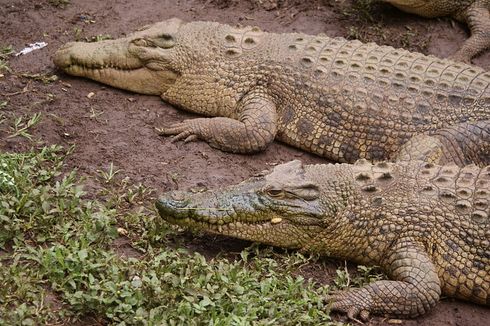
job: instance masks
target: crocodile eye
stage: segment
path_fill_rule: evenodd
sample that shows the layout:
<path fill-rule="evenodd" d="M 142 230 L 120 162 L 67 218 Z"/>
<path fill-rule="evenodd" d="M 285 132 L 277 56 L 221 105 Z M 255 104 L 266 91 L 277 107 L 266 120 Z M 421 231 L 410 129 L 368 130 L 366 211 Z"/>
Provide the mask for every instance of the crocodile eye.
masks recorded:
<path fill-rule="evenodd" d="M 283 191 L 279 189 L 275 189 L 271 188 L 272 189 L 267 189 L 266 192 L 270 197 L 281 197 L 283 195 Z"/>
<path fill-rule="evenodd" d="M 153 39 L 153 41 L 155 44 L 157 46 L 164 49 L 168 49 L 174 47 L 176 43 L 174 38 L 172 35 L 168 34 L 162 34 L 158 36 L 159 37 Z"/>
<path fill-rule="evenodd" d="M 158 37 L 166 41 L 170 41 L 173 40 L 173 36 L 169 34 L 163 33 L 165 34 L 162 34 Z"/>

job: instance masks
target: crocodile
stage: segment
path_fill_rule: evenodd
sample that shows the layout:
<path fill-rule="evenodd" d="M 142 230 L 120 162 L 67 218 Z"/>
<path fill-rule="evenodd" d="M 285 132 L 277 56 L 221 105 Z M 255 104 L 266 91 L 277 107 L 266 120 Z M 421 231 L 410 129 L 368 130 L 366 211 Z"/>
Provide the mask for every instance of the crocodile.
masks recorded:
<path fill-rule="evenodd" d="M 271 172 L 259 174 L 239 184 L 199 193 L 176 191 L 164 193 L 156 203 L 160 216 L 170 223 L 223 235 L 350 260 L 365 265 L 381 266 L 389 279 L 377 281 L 360 288 L 330 294 L 326 299 L 332 309 L 346 313 L 352 319 L 361 318 L 365 320 L 372 314 L 379 314 L 410 318 L 424 314 L 436 305 L 442 295 L 467 300 L 484 305 L 490 305 L 490 167 L 438 165 L 421 161 L 387 162 L 370 163 L 363 159 L 354 164 L 330 164 L 304 165 L 298 160 L 275 166 Z"/>
<path fill-rule="evenodd" d="M 469 63 L 473 57 L 490 47 L 490 0 L 380 0 L 391 4 L 403 11 L 430 18 L 435 17 L 450 16 L 457 20 L 465 23 L 469 26 L 471 33 L 470 37 L 455 54 L 451 55 L 451 59 Z"/>
<path fill-rule="evenodd" d="M 160 96 L 163 100 L 178 107 L 207 117 L 186 120 L 161 129 L 162 135 L 173 135 L 173 141 L 183 140 L 187 142 L 200 139 L 221 150 L 238 153 L 253 153 L 264 149 L 275 139 L 334 161 L 351 163 L 363 158 L 374 161 L 397 159 L 400 150 L 413 159 L 423 159 L 440 164 L 453 162 L 461 166 L 473 162 L 487 164 L 490 127 L 490 73 L 478 67 L 372 43 L 294 33 L 279 34 L 263 32 L 258 27 L 234 27 L 213 22 L 187 22 L 174 18 L 145 27 L 123 38 L 92 43 L 71 42 L 61 47 L 54 55 L 54 64 L 68 74 L 85 77 L 129 91 Z M 471 139 L 481 139 L 478 153 L 469 153 Z M 428 143 L 433 150 L 428 157 L 420 156 L 419 149 Z"/>

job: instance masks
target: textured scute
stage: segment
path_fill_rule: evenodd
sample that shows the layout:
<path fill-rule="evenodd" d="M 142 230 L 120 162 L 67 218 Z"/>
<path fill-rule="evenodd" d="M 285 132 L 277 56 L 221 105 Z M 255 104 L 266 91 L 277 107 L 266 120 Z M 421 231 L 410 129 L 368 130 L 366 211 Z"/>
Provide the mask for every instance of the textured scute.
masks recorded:
<path fill-rule="evenodd" d="M 188 219 L 178 221 L 180 225 L 195 227 L 215 233 L 229 235 L 279 246 L 291 246 L 365 264 L 382 266 L 392 281 L 379 281 L 364 287 L 332 296 L 332 309 L 344 311 L 363 311 L 407 317 L 417 316 L 430 310 L 438 301 L 441 294 L 488 305 L 490 294 L 490 219 L 489 213 L 490 191 L 490 167 L 446 165 L 438 165 L 420 161 L 371 163 L 366 160 L 360 160 L 353 164 L 331 164 L 303 165 L 298 160 L 277 166 L 268 174 L 248 180 L 237 185 L 200 194 L 187 194 L 182 202 L 189 208 Z M 210 225 L 195 220 L 193 206 L 208 207 L 231 196 L 234 200 L 235 215 L 230 215 L 222 226 Z M 182 207 L 174 214 L 168 205 L 161 217 L 173 222 L 176 214 L 182 214 Z M 241 207 L 247 207 L 247 213 L 235 214 Z M 216 214 L 209 210 L 210 217 Z"/>

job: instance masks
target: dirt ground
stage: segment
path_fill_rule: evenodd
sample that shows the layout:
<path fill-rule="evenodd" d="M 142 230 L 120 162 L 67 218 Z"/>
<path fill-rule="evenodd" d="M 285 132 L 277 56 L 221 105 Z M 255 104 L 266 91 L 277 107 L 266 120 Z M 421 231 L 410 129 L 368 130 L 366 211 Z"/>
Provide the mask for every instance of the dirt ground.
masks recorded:
<path fill-rule="evenodd" d="M 98 187 L 97 170 L 107 170 L 112 161 L 120 176 L 128 176 L 133 183 L 141 183 L 162 192 L 168 190 L 223 186 L 239 181 L 274 164 L 298 158 L 308 163 L 318 163 L 324 160 L 276 142 L 262 153 L 254 155 L 237 155 L 220 152 L 201 142 L 172 144 L 168 138 L 158 136 L 155 128 L 193 117 L 164 103 L 157 97 L 134 94 L 104 86 L 88 80 L 71 77 L 56 70 L 52 62 L 52 56 L 55 50 L 64 43 L 75 39 L 109 34 L 113 37 L 119 37 L 143 25 L 176 16 L 185 20 L 211 20 L 231 24 L 256 25 L 268 31 L 285 32 L 325 33 L 329 36 L 343 36 L 397 46 L 445 57 L 454 52 L 467 36 L 469 31 L 464 26 L 447 19 L 428 20 L 399 12 L 387 5 L 374 4 L 370 11 L 363 4 L 353 8 L 351 0 L 299 1 L 280 1 L 280 6 L 271 10 L 259 9 L 253 1 L 213 0 L 192 1 L 132 0 L 71 0 L 66 6 L 56 7 L 53 3 L 63 4 L 63 0 L 40 1 L 24 0 L 0 0 L 0 46 L 12 45 L 17 52 L 30 42 L 43 41 L 49 43 L 46 48 L 22 56 L 9 58 L 12 72 L 0 77 L 0 101 L 9 101 L 3 110 L 9 120 L 14 114 L 28 116 L 41 111 L 43 119 L 31 132 L 40 142 L 34 143 L 20 137 L 7 138 L 6 124 L 0 125 L 0 151 L 20 151 L 46 144 L 77 145 L 68 160 L 69 168 L 77 168 L 87 179 L 88 189 L 95 191 Z M 403 325 L 488 325 L 490 309 L 467 303 L 445 299 L 430 314 L 412 321 L 404 321 Z M 213 257 L 221 249 L 238 251 L 249 243 L 222 238 L 199 237 L 189 240 L 188 247 Z M 343 266 L 343 262 L 327 260 L 325 264 L 306 267 L 304 274 L 321 282 L 330 280 L 336 267 Z M 490 65 L 490 53 L 488 52 L 473 60 L 475 64 L 488 69 Z M 386 320 L 375 317 L 369 324 L 386 324 Z M 58 75 L 59 81 L 49 82 L 46 78 L 54 74 Z M 44 82 L 35 78 L 35 73 L 44 76 Z"/>

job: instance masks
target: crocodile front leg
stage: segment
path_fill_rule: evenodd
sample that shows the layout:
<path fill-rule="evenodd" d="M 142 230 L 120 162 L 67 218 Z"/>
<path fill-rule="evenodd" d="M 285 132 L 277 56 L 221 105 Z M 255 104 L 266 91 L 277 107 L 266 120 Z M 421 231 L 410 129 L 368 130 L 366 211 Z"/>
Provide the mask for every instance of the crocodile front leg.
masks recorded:
<path fill-rule="evenodd" d="M 331 310 L 339 311 L 347 314 L 349 318 L 354 319 L 358 316 L 362 319 L 367 319 L 370 313 L 381 314 L 410 318 L 424 314 L 432 308 L 439 300 L 441 292 L 441 286 L 435 267 L 422 247 L 408 240 L 404 240 L 397 243 L 389 257 L 384 261 L 385 269 L 392 280 L 377 281 L 359 289 L 351 290 L 332 295 L 325 299 L 331 303 Z"/>
<path fill-rule="evenodd" d="M 469 7 L 464 15 L 464 19 L 467 23 L 471 31 L 471 35 L 470 37 L 457 52 L 450 57 L 453 60 L 458 61 L 462 61 L 467 63 L 471 63 L 471 58 L 475 56 L 479 53 L 490 47 L 490 9 L 485 2 L 477 1 Z"/>
<path fill-rule="evenodd" d="M 263 93 L 258 91 L 254 91 L 244 96 L 239 103 L 238 111 L 239 115 L 238 120 L 224 117 L 206 118 L 190 119 L 163 129 L 160 134 L 167 135 L 175 135 L 172 141 L 184 140 L 186 142 L 201 139 L 207 142 L 213 147 L 217 148 L 224 151 L 238 153 L 247 153 L 256 152 L 264 149 L 274 140 L 277 130 L 277 116 L 275 104 Z"/>

